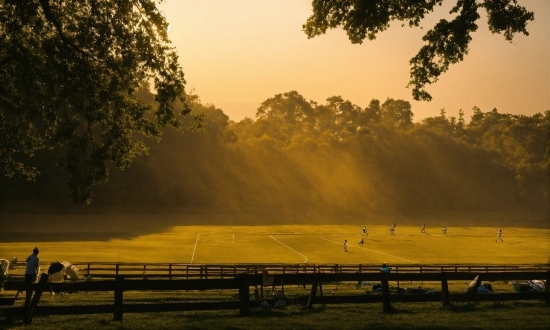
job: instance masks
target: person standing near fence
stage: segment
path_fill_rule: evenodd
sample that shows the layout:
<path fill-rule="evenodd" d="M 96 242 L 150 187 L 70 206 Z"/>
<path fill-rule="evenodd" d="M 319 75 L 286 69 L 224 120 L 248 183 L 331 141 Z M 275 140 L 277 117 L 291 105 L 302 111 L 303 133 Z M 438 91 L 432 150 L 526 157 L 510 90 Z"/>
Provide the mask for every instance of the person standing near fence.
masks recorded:
<path fill-rule="evenodd" d="M 39 249 L 35 247 L 32 254 L 26 259 L 25 281 L 27 283 L 32 283 L 36 281 L 36 277 L 38 273 L 39 269 L 39 257 L 38 259 Z"/>
<path fill-rule="evenodd" d="M 28 256 L 26 260 L 25 279 L 25 283 L 27 284 L 25 300 L 24 307 L 26 309 L 30 306 L 32 294 L 32 290 L 30 287 L 31 284 L 36 282 L 37 275 L 39 271 L 39 257 L 38 259 L 39 249 L 35 247 L 32 254 Z"/>

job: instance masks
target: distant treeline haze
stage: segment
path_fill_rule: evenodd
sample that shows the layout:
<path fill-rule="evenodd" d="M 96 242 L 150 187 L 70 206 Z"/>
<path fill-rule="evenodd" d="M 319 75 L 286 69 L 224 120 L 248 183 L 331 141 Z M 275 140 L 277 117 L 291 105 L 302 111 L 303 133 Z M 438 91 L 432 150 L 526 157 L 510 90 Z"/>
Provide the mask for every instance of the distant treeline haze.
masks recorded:
<path fill-rule="evenodd" d="M 296 212 L 341 212 L 356 213 L 394 211 L 407 213 L 428 210 L 531 211 L 549 213 L 550 128 L 550 110 L 530 116 L 503 114 L 494 109 L 487 112 L 475 107 L 471 118 L 466 121 L 461 110 L 458 118 L 447 116 L 443 109 L 441 115 L 414 122 L 410 102 L 388 98 L 383 102 L 373 99 L 367 107 L 362 108 L 338 96 L 329 97 L 323 105 L 308 101 L 295 90 L 266 99 L 258 109 L 255 118 L 234 122 L 214 105 L 202 104 L 197 96 L 187 95 L 194 114 L 205 114 L 206 129 L 181 134 L 172 129 L 166 129 L 161 143 L 146 139 L 151 155 L 138 158 L 126 171 L 111 170 L 109 182 L 96 186 L 92 198 L 92 206 L 134 206 L 268 208 Z M 58 168 L 45 166 L 48 154 L 37 155 L 36 164 L 42 173 L 37 182 L 0 179 L 2 198 L 35 200 L 70 203 L 70 196 L 65 184 L 69 178 Z M 140 92 L 142 100 L 152 102 L 152 95 L 145 89 Z M 193 119 L 188 116 L 182 119 L 191 125 Z"/>

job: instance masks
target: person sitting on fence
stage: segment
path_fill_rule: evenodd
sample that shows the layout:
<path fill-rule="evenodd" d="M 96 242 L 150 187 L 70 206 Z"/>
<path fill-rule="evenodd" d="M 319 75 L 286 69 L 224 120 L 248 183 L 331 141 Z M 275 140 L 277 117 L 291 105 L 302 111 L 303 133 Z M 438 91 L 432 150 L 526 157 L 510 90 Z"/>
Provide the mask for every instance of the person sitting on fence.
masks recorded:
<path fill-rule="evenodd" d="M 381 273 L 390 273 L 391 268 L 389 267 L 388 267 L 387 263 L 383 263 L 383 264 L 380 270 Z"/>

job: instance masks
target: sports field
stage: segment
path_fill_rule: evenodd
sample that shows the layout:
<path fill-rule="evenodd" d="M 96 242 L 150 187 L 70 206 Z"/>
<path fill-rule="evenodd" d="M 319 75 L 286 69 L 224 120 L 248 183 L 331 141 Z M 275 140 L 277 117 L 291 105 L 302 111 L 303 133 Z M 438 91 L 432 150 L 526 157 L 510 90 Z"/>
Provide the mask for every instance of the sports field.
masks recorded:
<path fill-rule="evenodd" d="M 364 264 L 379 264 L 383 262 L 394 264 L 441 264 L 462 263 L 485 264 L 519 264 L 548 263 L 550 256 L 550 229 L 503 227 L 503 241 L 495 242 L 498 228 L 490 227 L 448 227 L 448 233 L 444 236 L 440 228 L 427 228 L 427 235 L 420 232 L 420 226 L 397 226 L 395 236 L 389 236 L 389 226 L 368 226 L 368 236 L 362 236 L 362 226 L 352 225 L 281 225 L 259 226 L 174 226 L 162 232 L 147 234 L 126 239 L 115 238 L 107 241 L 93 240 L 70 240 L 60 241 L 23 241 L 0 243 L 0 258 L 24 260 L 34 247 L 39 245 L 41 262 L 68 260 L 72 262 L 161 262 L 203 264 L 221 263 Z M 344 252 L 342 242 L 348 241 L 348 252 Z M 358 244 L 362 237 L 365 245 Z"/>

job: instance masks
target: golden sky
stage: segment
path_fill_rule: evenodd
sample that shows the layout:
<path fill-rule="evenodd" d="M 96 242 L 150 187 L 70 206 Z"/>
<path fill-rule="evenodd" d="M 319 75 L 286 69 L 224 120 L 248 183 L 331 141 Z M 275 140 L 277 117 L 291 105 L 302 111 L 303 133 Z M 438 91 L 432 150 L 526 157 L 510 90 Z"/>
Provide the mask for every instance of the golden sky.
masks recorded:
<path fill-rule="evenodd" d="M 387 97 L 411 101 L 415 121 L 439 114 L 443 107 L 449 116 L 457 116 L 459 108 L 464 110 L 466 119 L 470 118 L 473 105 L 485 112 L 497 108 L 499 112 L 530 115 L 550 109 L 550 0 L 518 0 L 519 4 L 534 12 L 536 19 L 528 24 L 529 37 L 518 33 L 511 44 L 500 34 L 491 34 L 487 29 L 485 11 L 480 9 L 481 18 L 464 61 L 454 65 L 434 84 L 426 86 L 433 99 L 430 103 L 413 101 L 410 89 L 406 88 L 409 78 L 409 61 L 423 45 L 422 37 L 440 18 L 450 18 L 449 11 L 456 0 L 448 0 L 422 22 L 423 28 L 402 27 L 398 21 L 372 41 L 366 41 L 361 45 L 352 45 L 342 30 L 331 30 L 325 35 L 310 39 L 302 32 L 302 26 L 311 14 L 311 0 L 167 0 L 160 6 L 170 24 L 169 36 L 178 52 L 187 83 L 187 91 L 194 89 L 204 103 L 211 103 L 222 109 L 232 120 L 238 121 L 246 117 L 254 118 L 260 103 L 276 94 L 296 90 L 307 99 L 322 103 L 330 96 L 339 95 L 362 107 L 366 107 L 372 98 L 383 102 Z"/>

